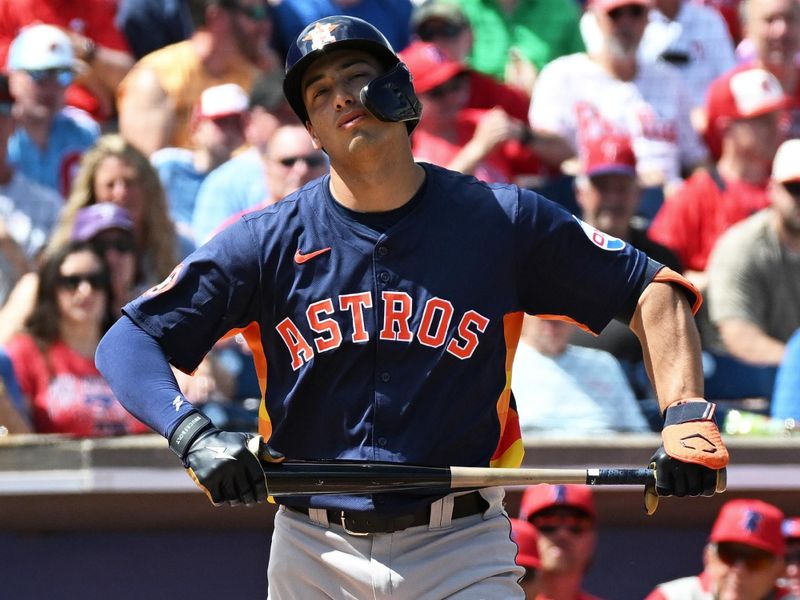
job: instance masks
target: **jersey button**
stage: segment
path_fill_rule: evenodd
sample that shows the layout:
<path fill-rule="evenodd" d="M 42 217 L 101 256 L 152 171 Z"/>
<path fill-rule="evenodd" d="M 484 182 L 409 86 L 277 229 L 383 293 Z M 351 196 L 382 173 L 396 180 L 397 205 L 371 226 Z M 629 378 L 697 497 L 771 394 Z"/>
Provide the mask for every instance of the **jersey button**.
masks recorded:
<path fill-rule="evenodd" d="M 383 271 L 379 273 L 379 278 L 381 282 L 386 283 L 390 280 L 390 275 L 387 271 Z"/>
<path fill-rule="evenodd" d="M 387 372 L 381 372 L 380 377 L 381 381 L 385 383 L 389 382 L 391 378 L 390 374 Z"/>
<path fill-rule="evenodd" d="M 379 246 L 377 249 L 377 253 L 379 257 L 383 257 L 387 255 L 389 251 L 389 249 L 385 246 Z"/>
<path fill-rule="evenodd" d="M 387 443 L 387 439 L 384 437 L 380 437 L 378 440 L 378 445 L 381 447 L 385 447 Z"/>

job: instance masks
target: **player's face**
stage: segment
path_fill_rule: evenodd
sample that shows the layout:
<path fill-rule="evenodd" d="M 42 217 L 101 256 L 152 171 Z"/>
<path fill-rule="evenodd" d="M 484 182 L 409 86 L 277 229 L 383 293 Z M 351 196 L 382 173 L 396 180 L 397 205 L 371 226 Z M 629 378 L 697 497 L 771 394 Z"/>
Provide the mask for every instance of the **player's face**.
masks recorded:
<path fill-rule="evenodd" d="M 596 545 L 596 535 L 593 523 L 588 517 L 579 511 L 565 507 L 559 507 L 542 511 L 533 516 L 532 522 L 539 532 L 538 545 L 542 571 L 556 574 L 561 573 L 565 574 L 584 573 L 590 564 Z"/>
<path fill-rule="evenodd" d="M 795 55 L 800 49 L 800 4 L 795 0 L 753 0 L 748 3 L 747 17 L 745 22 L 748 38 L 753 40 L 755 46 L 756 54 L 768 69 L 775 69 L 779 76 L 783 68 L 793 63 Z"/>
<path fill-rule="evenodd" d="M 635 178 L 624 174 L 605 174 L 586 179 L 586 184 L 578 187 L 578 200 L 583 210 L 583 219 L 600 230 L 618 237 L 625 234 L 629 227 L 630 221 L 639 203 L 639 188 Z"/>
<path fill-rule="evenodd" d="M 95 172 L 94 181 L 94 191 L 95 203 L 110 202 L 126 209 L 137 226 L 142 222 L 145 200 L 143 187 L 140 182 L 136 168 L 126 162 L 118 156 L 108 156 L 99 163 Z"/>
<path fill-rule="evenodd" d="M 265 165 L 269 191 L 277 201 L 310 181 L 325 174 L 329 168 L 327 158 L 323 152 L 315 148 L 306 130 L 301 125 L 290 125 L 279 128 L 271 139 L 265 157 Z"/>
<path fill-rule="evenodd" d="M 777 578 L 783 570 L 783 561 L 773 555 L 753 547 L 742 544 L 721 543 L 716 545 L 710 545 L 706 551 L 706 570 L 709 574 L 718 600 L 760 600 L 766 597 L 775 584 Z"/>
<path fill-rule="evenodd" d="M 74 325 L 89 324 L 99 324 L 102 320 L 106 305 L 106 299 L 102 282 L 106 275 L 101 261 L 94 253 L 84 250 L 67 255 L 59 270 L 59 279 L 57 283 L 57 301 L 61 319 L 64 324 Z"/>
<path fill-rule="evenodd" d="M 381 140 L 388 141 L 392 131 L 407 131 L 403 123 L 384 123 L 379 121 L 364 108 L 359 96 L 361 89 L 383 71 L 377 60 L 365 52 L 350 50 L 343 50 L 317 59 L 305 73 L 301 84 L 302 94 L 309 117 L 308 130 L 317 149 L 325 148 L 333 162 L 345 153 L 358 150 L 365 146 L 373 146 L 375 142 Z"/>

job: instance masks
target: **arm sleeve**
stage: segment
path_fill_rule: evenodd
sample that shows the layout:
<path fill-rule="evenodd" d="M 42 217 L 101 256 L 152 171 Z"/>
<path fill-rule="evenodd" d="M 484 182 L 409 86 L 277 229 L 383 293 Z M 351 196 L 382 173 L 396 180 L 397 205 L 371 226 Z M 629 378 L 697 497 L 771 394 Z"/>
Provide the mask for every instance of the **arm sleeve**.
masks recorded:
<path fill-rule="evenodd" d="M 96 351 L 96 365 L 111 387 L 117 399 L 130 413 L 167 438 L 178 424 L 193 408 L 182 394 L 168 362 L 157 340 L 149 335 L 126 316 L 122 316 L 109 330 L 101 340 Z"/>

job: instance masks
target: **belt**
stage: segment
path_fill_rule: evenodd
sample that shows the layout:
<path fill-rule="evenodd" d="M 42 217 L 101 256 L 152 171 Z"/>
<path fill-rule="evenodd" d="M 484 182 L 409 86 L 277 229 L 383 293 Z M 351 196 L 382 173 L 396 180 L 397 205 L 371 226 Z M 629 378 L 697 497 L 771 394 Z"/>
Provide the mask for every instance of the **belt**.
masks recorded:
<path fill-rule="evenodd" d="M 429 505 L 413 513 L 390 517 L 383 517 L 371 512 L 363 512 L 341 511 L 333 509 L 326 509 L 328 521 L 332 523 L 340 524 L 346 532 L 352 535 L 366 535 L 380 533 L 391 533 L 411 527 L 429 524 L 431 516 L 431 507 Z M 452 519 L 456 519 L 483 513 L 490 505 L 477 491 L 454 497 Z M 309 516 L 309 508 L 284 505 L 289 510 Z"/>

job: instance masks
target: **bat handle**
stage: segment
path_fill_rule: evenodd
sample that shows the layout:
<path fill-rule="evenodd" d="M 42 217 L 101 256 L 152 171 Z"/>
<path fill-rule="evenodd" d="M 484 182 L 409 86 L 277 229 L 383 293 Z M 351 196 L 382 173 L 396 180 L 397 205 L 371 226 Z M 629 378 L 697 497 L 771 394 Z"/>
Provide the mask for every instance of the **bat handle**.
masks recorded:
<path fill-rule="evenodd" d="M 586 483 L 589 485 L 646 485 L 654 483 L 655 479 L 654 470 L 649 468 L 638 468 L 634 469 L 620 468 L 610 468 L 596 469 L 587 469 Z"/>

